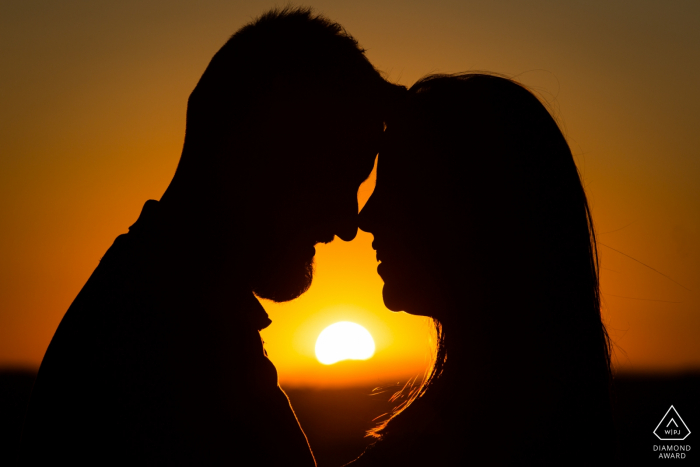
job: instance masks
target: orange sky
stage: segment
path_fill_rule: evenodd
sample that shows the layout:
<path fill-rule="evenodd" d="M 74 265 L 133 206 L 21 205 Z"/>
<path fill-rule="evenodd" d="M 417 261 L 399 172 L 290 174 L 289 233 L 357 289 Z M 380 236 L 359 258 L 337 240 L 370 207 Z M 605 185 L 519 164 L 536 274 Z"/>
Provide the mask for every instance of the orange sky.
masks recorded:
<path fill-rule="evenodd" d="M 584 178 L 599 235 L 605 320 L 616 345 L 616 365 L 627 370 L 674 370 L 700 367 L 700 93 L 699 2 L 539 1 L 530 2 L 408 1 L 329 1 L 316 1 L 310 5 L 345 26 L 368 51 L 369 59 L 393 81 L 409 85 L 426 73 L 489 70 L 512 76 L 537 90 L 551 105 L 568 138 Z M 4 1 L 0 5 L 0 352 L 0 365 L 38 365 L 61 317 L 113 240 L 134 222 L 145 200 L 161 196 L 177 165 L 184 134 L 186 100 L 213 54 L 237 28 L 275 4 L 271 2 L 186 1 Z M 292 385 L 334 385 L 394 379 L 421 372 L 427 362 L 429 328 L 425 318 L 390 313 L 382 305 L 370 235 L 361 233 L 351 244 L 338 241 L 317 247 L 317 278 L 307 295 L 283 306 L 264 302 L 274 324 L 263 334 L 283 382 Z M 315 337 L 325 325 L 341 320 L 356 321 L 369 329 L 377 341 L 377 355 L 369 361 L 323 366 L 312 357 Z M 371 181 L 360 196 L 368 197 Z"/>

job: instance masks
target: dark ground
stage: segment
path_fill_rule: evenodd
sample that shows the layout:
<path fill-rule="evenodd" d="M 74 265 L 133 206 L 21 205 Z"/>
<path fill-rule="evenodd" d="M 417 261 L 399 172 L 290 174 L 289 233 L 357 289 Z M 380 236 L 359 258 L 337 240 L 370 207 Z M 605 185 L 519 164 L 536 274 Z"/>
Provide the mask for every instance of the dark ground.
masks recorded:
<path fill-rule="evenodd" d="M 700 429 L 700 372 L 675 375 L 618 375 L 615 382 L 616 412 L 619 441 L 619 458 L 616 465 L 645 465 L 649 463 L 672 462 L 698 466 L 700 443 L 695 443 L 692 432 Z M 373 388 L 315 389 L 290 389 L 286 390 L 314 451 L 319 467 L 339 466 L 357 457 L 372 440 L 364 437 L 365 431 L 375 425 L 372 419 L 385 413 L 394 405 L 386 401 L 400 387 L 388 385 L 382 394 L 370 395 Z M 19 438 L 24 409 L 28 400 L 35 375 L 34 371 L 12 370 L 0 370 L 0 465 L 7 465 L 12 457 Z M 670 405 L 674 406 L 692 433 L 680 443 L 658 441 L 653 432 Z M 680 444 L 692 446 L 685 459 L 658 459 L 658 452 L 653 452 L 654 445 Z"/>

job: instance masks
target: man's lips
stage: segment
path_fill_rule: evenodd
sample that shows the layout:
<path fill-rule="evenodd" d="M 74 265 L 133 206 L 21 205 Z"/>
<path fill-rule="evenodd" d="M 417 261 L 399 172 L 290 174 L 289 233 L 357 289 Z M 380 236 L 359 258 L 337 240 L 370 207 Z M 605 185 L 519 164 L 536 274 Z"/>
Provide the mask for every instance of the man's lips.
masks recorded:
<path fill-rule="evenodd" d="M 312 256 L 316 253 L 315 245 L 319 244 L 328 244 L 336 237 L 332 234 L 319 234 L 321 235 L 306 236 L 306 240 L 301 239 L 296 243 L 298 248 L 306 253 Z"/>
<path fill-rule="evenodd" d="M 327 233 L 319 235 L 318 235 L 316 240 L 313 244 L 320 243 L 326 244 L 333 241 L 335 237 L 335 234 L 331 233 Z"/>
<path fill-rule="evenodd" d="M 333 241 L 335 237 L 333 236 L 332 236 L 328 238 L 324 238 L 316 241 L 316 243 L 328 244 L 329 243 Z"/>

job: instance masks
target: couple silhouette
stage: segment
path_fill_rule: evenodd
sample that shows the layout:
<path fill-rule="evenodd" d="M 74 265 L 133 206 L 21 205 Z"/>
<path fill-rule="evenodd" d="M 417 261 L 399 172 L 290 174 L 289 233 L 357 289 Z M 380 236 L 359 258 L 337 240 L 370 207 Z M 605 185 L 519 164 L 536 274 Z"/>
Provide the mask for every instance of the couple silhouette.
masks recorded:
<path fill-rule="evenodd" d="M 185 143 L 175 176 L 160 201 L 147 201 L 136 223 L 116 239 L 63 318 L 44 357 L 27 412 L 19 457 L 19 465 L 207 465 L 314 466 L 314 456 L 264 349 L 259 331 L 271 323 L 256 296 L 283 303 L 305 293 L 313 277 L 314 244 L 355 238 L 358 227 L 373 234 L 387 308 L 430 317 L 437 328 L 436 356 L 431 372 L 417 391 L 371 434 L 379 439 L 353 462 L 352 466 L 431 465 L 585 465 L 610 461 L 615 447 L 610 398 L 610 344 L 600 314 L 596 244 L 587 199 L 568 145 L 551 114 L 530 91 L 508 79 L 488 74 L 432 75 L 407 88 L 387 82 L 366 58 L 363 49 L 340 25 L 301 7 L 268 12 L 235 33 L 213 58 L 188 100 Z M 377 186 L 359 216 L 356 193 L 371 171 L 378 153 Z"/>

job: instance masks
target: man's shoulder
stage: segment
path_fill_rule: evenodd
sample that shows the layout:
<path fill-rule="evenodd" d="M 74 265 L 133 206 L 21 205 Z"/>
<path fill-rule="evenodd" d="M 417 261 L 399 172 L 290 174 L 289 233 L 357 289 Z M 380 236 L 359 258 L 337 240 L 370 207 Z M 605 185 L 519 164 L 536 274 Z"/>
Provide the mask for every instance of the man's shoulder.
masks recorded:
<path fill-rule="evenodd" d="M 246 292 L 234 287 L 219 296 L 200 282 L 191 285 L 186 279 L 165 272 L 161 275 L 153 266 L 133 258 L 140 253 L 141 245 L 130 233 L 118 237 L 65 314 L 48 349 L 42 367 L 84 367 L 86 372 L 124 380 L 139 379 L 168 380 L 167 384 L 174 384 L 173 378 L 195 378 L 217 381 L 230 392 L 273 390 L 277 385 L 277 371 L 266 355 L 258 329 L 267 327 L 270 321 L 264 309 L 250 291 Z"/>

